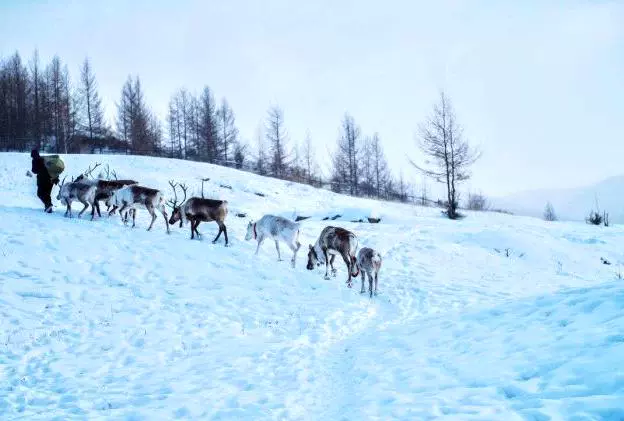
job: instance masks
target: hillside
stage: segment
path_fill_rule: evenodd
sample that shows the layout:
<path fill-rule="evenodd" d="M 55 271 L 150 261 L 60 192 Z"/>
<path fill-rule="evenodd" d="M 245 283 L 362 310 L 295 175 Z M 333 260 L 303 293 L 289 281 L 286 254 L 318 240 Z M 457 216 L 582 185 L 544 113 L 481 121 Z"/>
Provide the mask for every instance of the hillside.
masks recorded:
<path fill-rule="evenodd" d="M 615 224 L 624 224 L 624 176 L 609 178 L 593 185 L 576 188 L 564 189 L 548 189 L 527 191 L 492 200 L 494 207 L 506 209 L 520 215 L 542 217 L 546 203 L 550 201 L 553 205 L 558 217 L 563 220 L 578 221 L 584 221 L 591 210 L 596 208 L 596 199 L 601 211 L 606 210 L 609 214 L 611 222 Z"/>
<path fill-rule="evenodd" d="M 136 229 L 123 226 L 118 217 L 90 220 L 63 218 L 60 207 L 51 215 L 44 214 L 35 195 L 35 180 L 24 175 L 31 163 L 27 154 L 1 153 L 0 158 L 0 303 L 0 411 L 3 419 L 294 419 L 317 420 L 358 419 L 447 419 L 514 420 L 621 419 L 624 415 L 624 372 L 619 361 L 624 350 L 624 287 L 615 273 L 624 271 L 623 228 L 596 229 L 583 223 L 547 223 L 535 218 L 472 212 L 461 222 L 442 219 L 439 210 L 354 198 L 206 164 L 142 157 L 112 156 L 65 156 L 67 173 L 76 175 L 97 159 L 115 169 L 120 177 L 138 179 L 145 185 L 166 189 L 168 180 L 184 181 L 199 190 L 199 177 L 210 177 L 205 195 L 230 201 L 228 224 L 231 248 L 209 242 L 217 232 L 215 224 L 201 224 L 204 241 L 191 241 L 189 227 L 174 227 L 168 237 L 161 217 L 147 233 L 146 211 L 139 209 Z M 357 232 L 361 246 L 373 246 L 385 256 L 379 282 L 379 296 L 359 295 L 359 280 L 351 290 L 345 286 L 346 268 L 338 264 L 338 277 L 324 281 L 322 269 L 305 270 L 307 247 L 330 222 Z M 256 258 L 255 243 L 244 241 L 246 223 L 266 213 L 311 216 L 302 223 L 302 246 L 295 270 L 289 266 L 285 245 L 281 247 L 285 261 L 277 262 L 274 245 L 267 241 Z M 379 224 L 349 222 L 369 216 L 381 217 Z M 335 222 L 321 219 L 342 214 Z"/>

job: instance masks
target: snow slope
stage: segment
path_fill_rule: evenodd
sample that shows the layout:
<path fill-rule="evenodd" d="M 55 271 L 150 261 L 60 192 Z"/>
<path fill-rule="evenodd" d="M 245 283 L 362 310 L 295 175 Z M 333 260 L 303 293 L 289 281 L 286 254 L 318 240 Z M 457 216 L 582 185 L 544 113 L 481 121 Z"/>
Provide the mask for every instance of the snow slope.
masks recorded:
<path fill-rule="evenodd" d="M 558 217 L 563 220 L 578 221 L 584 221 L 591 210 L 595 209 L 597 200 L 601 211 L 606 210 L 609 214 L 611 223 L 624 224 L 624 176 L 618 176 L 609 178 L 593 185 L 576 188 L 564 189 L 550 189 L 527 191 L 514 194 L 502 198 L 492 199 L 493 207 L 507 209 L 517 214 L 539 217 L 543 216 L 545 206 L 548 201 L 552 203 Z"/>
<path fill-rule="evenodd" d="M 205 187 L 208 196 L 229 200 L 228 228 L 232 248 L 209 242 L 217 231 L 214 223 L 200 226 L 205 241 L 189 241 L 189 226 L 166 235 L 161 218 L 148 233 L 146 211 L 139 210 L 136 229 L 123 226 L 118 218 L 65 219 L 58 207 L 53 215 L 43 214 L 35 194 L 34 180 L 24 175 L 31 162 L 26 154 L 0 154 L 0 306 L 0 413 L 2 419 L 270 419 L 337 420 L 345 419 L 616 420 L 624 418 L 624 371 L 620 363 L 624 350 L 624 289 L 615 276 L 624 260 L 623 227 L 598 228 L 579 223 L 547 223 L 531 218 L 477 212 L 456 223 L 441 218 L 438 210 L 350 198 L 322 190 L 199 163 L 139 157 L 111 156 L 96 157 L 116 169 L 120 177 L 134 177 L 146 185 L 166 189 L 169 178 L 184 181 L 198 189 L 200 177 L 212 177 Z M 324 281 L 321 270 L 305 270 L 306 248 L 329 222 L 357 232 L 361 244 L 379 249 L 384 257 L 377 297 L 359 294 L 358 282 L 348 290 L 344 266 L 338 266 L 338 278 Z M 289 266 L 287 248 L 281 247 L 285 261 L 277 262 L 274 246 L 267 241 L 256 258 L 254 243 L 244 241 L 247 219 L 234 216 L 241 211 L 256 219 L 265 213 L 312 216 L 302 223 L 302 247 L 295 270 Z M 93 162 L 96 156 L 65 156 L 68 174 L 76 174 Z M 381 224 L 348 222 L 369 216 L 382 217 Z M 343 215 L 336 221 L 321 221 L 337 214 Z M 601 265 L 600 257 L 608 259 L 613 265 Z"/>

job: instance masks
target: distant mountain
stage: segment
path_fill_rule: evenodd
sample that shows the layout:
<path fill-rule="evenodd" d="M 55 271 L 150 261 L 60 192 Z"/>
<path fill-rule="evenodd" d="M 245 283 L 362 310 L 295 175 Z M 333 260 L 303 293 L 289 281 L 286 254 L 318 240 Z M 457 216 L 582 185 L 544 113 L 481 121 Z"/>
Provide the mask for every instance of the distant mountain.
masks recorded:
<path fill-rule="evenodd" d="M 596 207 L 596 199 L 601 212 L 607 210 L 611 223 L 624 224 L 624 175 L 612 177 L 590 186 L 566 189 L 545 189 L 526 191 L 499 198 L 495 198 L 491 200 L 494 207 L 508 210 L 519 215 L 542 217 L 546 203 L 551 202 L 559 219 L 564 220 L 584 220 L 590 211 Z"/>

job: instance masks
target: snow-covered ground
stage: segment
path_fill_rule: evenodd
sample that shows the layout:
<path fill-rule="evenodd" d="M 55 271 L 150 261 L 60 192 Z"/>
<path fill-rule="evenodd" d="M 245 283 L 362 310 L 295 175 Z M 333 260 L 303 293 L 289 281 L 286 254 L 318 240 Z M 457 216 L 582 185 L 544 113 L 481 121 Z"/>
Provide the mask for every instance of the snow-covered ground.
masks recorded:
<path fill-rule="evenodd" d="M 215 224 L 202 224 L 203 241 L 190 241 L 190 227 L 176 227 L 168 237 L 161 217 L 148 233 L 146 212 L 140 209 L 135 230 L 122 225 L 118 217 L 95 220 L 63 218 L 60 207 L 51 215 L 44 214 L 35 195 L 35 180 L 24 175 L 31 163 L 27 154 L 0 153 L 0 419 L 267 419 L 340 420 L 345 419 L 624 420 L 624 287 L 616 275 L 624 261 L 623 227 L 598 228 L 579 223 L 547 223 L 538 219 L 472 212 L 464 221 L 443 220 L 438 210 L 358 199 L 205 164 L 151 158 L 108 156 L 64 156 L 68 175 L 76 175 L 96 159 L 111 165 L 121 177 L 133 177 L 145 185 L 166 189 L 168 179 L 184 181 L 199 191 L 201 177 L 211 177 L 205 188 L 207 196 L 229 200 L 228 230 L 232 247 L 210 243 L 217 230 Z M 377 296 L 359 295 L 359 280 L 348 290 L 344 266 L 339 266 L 338 277 L 325 281 L 321 270 L 305 270 L 307 247 L 330 222 L 357 232 L 361 245 L 377 248 L 384 257 Z M 285 261 L 277 262 L 274 245 L 266 242 L 259 256 L 254 257 L 255 244 L 243 240 L 248 219 L 235 216 L 242 211 L 255 219 L 266 213 L 312 216 L 302 223 L 302 247 L 295 270 L 288 265 L 289 251 L 282 245 Z M 379 224 L 349 222 L 370 216 L 383 218 Z M 335 221 L 321 221 L 336 214 L 343 216 Z M 601 256 L 613 264 L 601 264 Z"/>

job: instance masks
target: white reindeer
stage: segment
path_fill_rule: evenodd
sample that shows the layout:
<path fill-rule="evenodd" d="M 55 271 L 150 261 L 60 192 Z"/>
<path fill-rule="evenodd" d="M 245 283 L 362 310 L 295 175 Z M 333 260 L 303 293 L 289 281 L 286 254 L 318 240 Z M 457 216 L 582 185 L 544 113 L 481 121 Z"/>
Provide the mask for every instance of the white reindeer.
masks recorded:
<path fill-rule="evenodd" d="M 271 215 L 266 215 L 256 222 L 249 222 L 246 236 L 244 240 L 257 239 L 257 248 L 255 254 L 257 255 L 260 247 L 266 238 L 272 238 L 275 242 L 278 257 L 278 261 L 282 261 L 279 246 L 279 241 L 284 241 L 293 252 L 291 263 L 294 268 L 296 264 L 296 255 L 301 245 L 299 241 L 300 225 L 283 217 Z"/>
<path fill-rule="evenodd" d="M 128 211 L 132 212 L 133 223 L 132 227 L 135 228 L 136 209 L 136 205 L 143 205 L 151 215 L 152 219 L 150 224 L 147 230 L 150 231 L 157 217 L 155 211 L 157 208 L 161 213 L 165 221 L 167 233 L 170 233 L 166 209 L 165 208 L 165 199 L 163 193 L 159 190 L 136 185 L 127 185 L 115 191 L 111 197 L 106 202 L 107 206 L 119 207 L 119 213 L 125 225 L 127 222 Z M 125 218 L 123 216 L 124 211 L 126 211 Z"/>
<path fill-rule="evenodd" d="M 65 217 L 72 217 L 71 205 L 72 201 L 76 200 L 82 203 L 85 207 L 78 213 L 79 218 L 91 204 L 92 208 L 92 214 L 91 221 L 94 217 L 94 204 L 96 192 L 96 187 L 94 186 L 87 185 L 77 182 L 73 182 L 65 183 L 65 177 L 61 184 L 59 192 L 57 196 L 57 200 L 60 200 L 67 208 L 65 213 Z"/>
<path fill-rule="evenodd" d="M 365 293 L 365 280 L 368 276 L 369 290 L 369 296 L 372 297 L 373 293 L 373 279 L 374 281 L 374 292 L 377 296 L 378 274 L 382 264 L 382 258 L 379 252 L 369 247 L 363 247 L 359 252 L 357 258 L 357 264 L 361 272 L 362 281 L 361 288 L 361 293 Z"/>

